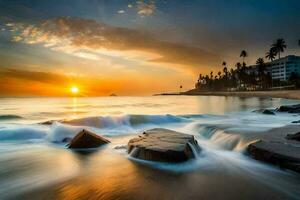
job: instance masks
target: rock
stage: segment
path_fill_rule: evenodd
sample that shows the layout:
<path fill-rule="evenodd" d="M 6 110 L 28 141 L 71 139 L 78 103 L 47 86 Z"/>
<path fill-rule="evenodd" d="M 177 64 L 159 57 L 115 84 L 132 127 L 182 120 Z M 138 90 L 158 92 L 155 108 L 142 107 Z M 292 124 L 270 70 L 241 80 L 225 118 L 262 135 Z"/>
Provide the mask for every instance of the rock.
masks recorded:
<path fill-rule="evenodd" d="M 54 120 L 50 120 L 48 121 L 41 122 L 38 124 L 45 125 L 51 125 L 56 121 Z"/>
<path fill-rule="evenodd" d="M 259 110 L 255 110 L 254 112 L 265 114 L 270 115 L 275 115 L 275 114 L 272 110 L 266 109 L 261 109 Z"/>
<path fill-rule="evenodd" d="M 273 111 L 269 110 L 268 111 L 267 109 L 263 111 L 262 114 L 275 115 L 275 113 Z"/>
<path fill-rule="evenodd" d="M 132 139 L 128 142 L 127 150 L 129 154 L 133 157 L 145 160 L 153 161 L 168 162 L 182 162 L 197 157 L 197 156 L 201 150 L 198 144 L 193 135 L 184 134 L 170 130 L 157 128 L 145 131 L 142 135 Z"/>
<path fill-rule="evenodd" d="M 300 120 L 296 120 L 298 121 L 293 121 L 290 123 L 300 123 Z"/>
<path fill-rule="evenodd" d="M 263 140 L 259 141 L 249 145 L 247 149 L 248 153 L 255 159 L 263 161 L 277 165 L 283 168 L 286 168 L 300 173 L 300 146 L 296 146 L 291 144 L 280 142 L 266 141 Z"/>
<path fill-rule="evenodd" d="M 63 138 L 62 142 L 64 143 L 69 142 L 73 139 L 69 137 L 64 137 L 66 138 Z"/>
<path fill-rule="evenodd" d="M 68 145 L 68 148 L 73 148 L 71 149 L 78 148 L 95 148 L 100 146 L 104 144 L 110 143 L 110 141 L 102 137 L 84 129 L 78 133 L 70 142 Z"/>
<path fill-rule="evenodd" d="M 278 112 L 282 112 L 295 113 L 300 113 L 300 104 L 295 104 L 297 105 L 285 105 L 281 106 L 278 108 L 277 109 Z"/>
<path fill-rule="evenodd" d="M 286 139 L 291 140 L 295 140 L 300 141 L 300 132 L 293 134 L 287 134 Z"/>
<path fill-rule="evenodd" d="M 117 150 L 121 150 L 125 149 L 126 151 L 127 147 L 126 145 L 121 145 L 120 146 L 116 146 L 113 148 Z"/>

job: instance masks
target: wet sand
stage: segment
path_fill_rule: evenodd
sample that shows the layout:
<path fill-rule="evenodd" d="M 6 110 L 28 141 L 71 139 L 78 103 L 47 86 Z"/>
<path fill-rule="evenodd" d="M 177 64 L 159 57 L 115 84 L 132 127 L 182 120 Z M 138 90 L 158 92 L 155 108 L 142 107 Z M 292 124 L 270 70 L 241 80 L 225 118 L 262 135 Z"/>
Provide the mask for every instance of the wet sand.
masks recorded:
<path fill-rule="evenodd" d="M 115 141 L 100 150 L 90 154 L 84 155 L 71 151 L 66 150 L 73 157 L 72 162 L 77 163 L 77 169 L 78 173 L 72 177 L 41 187 L 16 195 L 14 199 L 104 199 L 143 199 L 147 200 L 158 199 L 252 199 L 297 199 L 299 194 L 293 194 L 288 191 L 281 191 L 280 188 L 282 183 L 291 185 L 291 190 L 297 191 L 297 185 L 300 184 L 298 175 L 288 175 L 288 173 L 277 169 L 271 170 L 263 165 L 259 164 L 253 168 L 248 165 L 251 163 L 258 163 L 245 156 L 245 160 L 236 161 L 230 154 L 228 159 L 219 159 L 217 153 L 206 161 L 205 156 L 199 158 L 200 165 L 193 170 L 182 172 L 168 171 L 150 167 L 150 166 L 128 159 L 125 150 L 118 150 L 114 149 L 116 143 L 126 140 L 131 137 L 123 137 L 112 141 Z M 277 181 L 281 183 L 277 186 Z M 272 181 L 272 185 L 268 184 Z"/>

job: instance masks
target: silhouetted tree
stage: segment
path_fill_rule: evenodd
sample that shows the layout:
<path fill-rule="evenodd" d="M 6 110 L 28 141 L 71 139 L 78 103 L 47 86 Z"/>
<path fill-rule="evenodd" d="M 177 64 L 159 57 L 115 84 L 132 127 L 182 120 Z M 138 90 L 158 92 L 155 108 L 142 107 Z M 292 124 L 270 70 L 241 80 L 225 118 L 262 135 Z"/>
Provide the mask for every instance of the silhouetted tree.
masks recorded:
<path fill-rule="evenodd" d="M 279 59 L 280 57 L 280 53 L 283 52 L 284 52 L 284 50 L 287 46 L 284 40 L 285 39 L 280 38 L 282 39 L 277 39 L 276 42 L 273 43 L 272 48 L 273 46 L 276 51 L 276 56 L 277 54 Z"/>
<path fill-rule="evenodd" d="M 218 73 L 219 79 L 221 79 L 221 74 L 222 74 L 220 70 Z"/>
<path fill-rule="evenodd" d="M 266 58 L 272 61 L 275 59 L 276 55 L 276 48 L 273 47 L 271 48 L 270 49 L 266 54 L 265 58 Z"/>
<path fill-rule="evenodd" d="M 243 61 L 244 64 L 246 62 L 244 61 L 245 59 L 248 55 L 248 53 L 244 50 L 242 50 L 240 54 L 240 57 L 242 57 Z"/>
<path fill-rule="evenodd" d="M 265 79 L 265 72 L 266 68 L 265 63 L 263 58 L 258 58 L 256 62 L 256 63 L 258 66 L 258 71 L 260 83 L 261 88 L 263 88 L 264 83 Z"/>

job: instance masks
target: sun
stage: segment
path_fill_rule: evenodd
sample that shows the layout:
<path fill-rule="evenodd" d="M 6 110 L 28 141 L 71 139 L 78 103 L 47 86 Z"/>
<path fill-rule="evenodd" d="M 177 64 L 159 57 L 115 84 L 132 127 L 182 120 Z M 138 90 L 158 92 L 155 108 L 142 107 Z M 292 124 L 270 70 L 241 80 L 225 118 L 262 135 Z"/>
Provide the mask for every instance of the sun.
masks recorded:
<path fill-rule="evenodd" d="M 70 89 L 71 93 L 73 94 L 77 94 L 79 91 L 78 87 L 74 86 L 73 85 Z"/>

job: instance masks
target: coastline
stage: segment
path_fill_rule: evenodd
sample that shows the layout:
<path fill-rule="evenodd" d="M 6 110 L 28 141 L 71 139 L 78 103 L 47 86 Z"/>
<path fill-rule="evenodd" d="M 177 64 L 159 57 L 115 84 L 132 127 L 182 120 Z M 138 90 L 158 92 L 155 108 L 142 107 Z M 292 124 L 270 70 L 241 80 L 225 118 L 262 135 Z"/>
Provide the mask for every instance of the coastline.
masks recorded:
<path fill-rule="evenodd" d="M 230 92 L 201 92 L 193 90 L 192 90 L 178 94 L 180 93 L 170 93 L 158 94 L 161 95 L 182 95 L 201 96 L 228 96 L 247 97 L 252 97 L 271 98 L 281 98 L 292 99 L 296 99 L 300 100 L 300 90 L 290 90 L 270 91 L 250 91 Z"/>
<path fill-rule="evenodd" d="M 96 169 L 88 168 L 86 173 L 76 175 L 59 182 L 37 188 L 21 194 L 24 199 L 69 199 L 70 193 L 72 198 L 85 199 L 113 199 L 117 198 L 122 199 L 155 199 L 159 197 L 162 199 L 169 199 L 174 198 L 173 191 L 176 189 L 179 199 L 186 199 L 191 196 L 198 199 L 209 199 L 217 196 L 220 200 L 222 193 L 216 188 L 223 188 L 232 199 L 237 198 L 241 199 L 246 198 L 245 193 L 249 188 L 242 185 L 252 183 L 252 189 L 259 191 L 253 196 L 256 198 L 261 198 L 261 192 L 275 199 L 285 199 L 288 197 L 292 199 L 291 196 L 286 196 L 282 193 L 278 193 L 274 188 L 270 188 L 271 194 L 265 192 L 262 184 L 255 183 L 251 181 L 253 179 L 245 179 L 244 175 L 238 174 L 228 171 L 224 174 L 224 171 L 215 171 L 211 174 L 211 169 L 201 169 L 193 170 L 188 173 L 183 173 L 167 172 L 163 170 L 158 170 L 139 163 L 131 163 L 119 153 L 109 153 L 109 148 L 103 148 L 100 152 L 96 152 L 96 156 L 92 159 L 96 164 Z M 287 141 L 285 138 L 286 134 L 293 134 L 299 130 L 300 125 L 295 124 L 272 129 L 261 132 L 252 132 L 262 140 L 276 142 L 280 143 L 287 142 L 292 145 L 299 146 L 298 141 Z M 284 172 L 280 167 L 272 165 L 270 163 L 258 161 L 272 167 L 277 170 L 281 169 Z M 174 182 L 180 182 L 187 186 L 184 190 Z M 86 157 L 78 154 L 74 155 L 80 160 L 86 160 Z M 120 185 L 126 185 L 127 190 L 117 190 Z M 232 187 L 232 183 L 235 189 L 244 192 L 238 193 L 234 193 Z M 148 190 L 137 190 L 142 184 Z M 202 189 L 203 193 L 199 193 L 198 185 L 202 185 Z M 226 184 L 227 178 L 230 178 L 231 184 Z M 104 161 L 108 158 L 113 164 Z M 95 157 L 101 161 L 97 164 Z M 111 178 L 113 177 L 122 177 L 122 179 Z M 216 184 L 219 187 L 211 187 Z M 109 166 L 109 170 L 104 168 Z M 238 178 L 242 175 L 243 179 Z M 206 173 L 210 174 L 209 178 Z M 254 141 L 249 144 L 256 143 Z M 250 158 L 250 154 L 246 154 Z M 222 179 L 218 179 L 221 175 Z M 115 166 L 113 171 L 112 166 Z M 124 136 L 128 138 L 131 136 Z M 165 194 L 162 196 L 158 195 Z"/>

